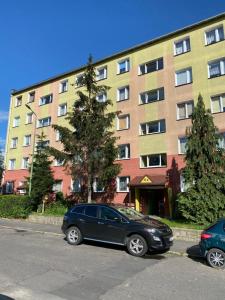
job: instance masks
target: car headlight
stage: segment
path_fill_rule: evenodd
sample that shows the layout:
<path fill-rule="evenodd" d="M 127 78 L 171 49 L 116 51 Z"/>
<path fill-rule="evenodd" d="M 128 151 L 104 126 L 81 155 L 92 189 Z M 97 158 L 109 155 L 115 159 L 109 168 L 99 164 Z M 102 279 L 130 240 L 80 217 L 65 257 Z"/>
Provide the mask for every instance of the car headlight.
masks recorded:
<path fill-rule="evenodd" d="M 148 228 L 147 231 L 151 233 L 156 233 L 156 229 L 152 228 Z"/>

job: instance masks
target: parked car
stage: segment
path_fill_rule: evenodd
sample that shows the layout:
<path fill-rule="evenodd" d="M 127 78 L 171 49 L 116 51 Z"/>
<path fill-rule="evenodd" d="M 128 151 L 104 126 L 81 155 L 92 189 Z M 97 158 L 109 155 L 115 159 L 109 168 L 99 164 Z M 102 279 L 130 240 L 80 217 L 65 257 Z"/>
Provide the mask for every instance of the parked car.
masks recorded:
<path fill-rule="evenodd" d="M 225 267 L 225 218 L 221 218 L 215 223 L 203 231 L 201 235 L 200 247 L 202 255 L 207 259 L 208 264 L 212 267 L 217 269 L 221 269 Z"/>
<path fill-rule="evenodd" d="M 168 251 L 173 242 L 173 236 L 172 231 L 168 226 L 161 222 L 144 215 L 131 208 L 121 205 L 91 204 L 78 204 L 68 210 L 64 217 L 62 228 L 69 244 L 76 245 L 80 244 L 84 240 L 89 240 L 126 246 L 130 254 L 138 257 L 145 255 L 147 251 Z"/>

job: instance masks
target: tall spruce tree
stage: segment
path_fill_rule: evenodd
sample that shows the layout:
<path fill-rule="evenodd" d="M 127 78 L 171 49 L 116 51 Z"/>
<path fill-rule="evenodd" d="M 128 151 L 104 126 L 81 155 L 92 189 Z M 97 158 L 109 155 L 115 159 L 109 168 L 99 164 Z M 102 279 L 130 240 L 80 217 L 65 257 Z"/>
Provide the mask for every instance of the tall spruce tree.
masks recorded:
<path fill-rule="evenodd" d="M 224 168 L 225 164 L 224 159 L 224 150 L 220 147 L 219 143 L 221 136 L 218 131 L 213 122 L 213 118 L 210 112 L 205 109 L 205 107 L 202 96 L 199 95 L 197 104 L 192 115 L 192 126 L 191 131 L 187 139 L 186 156 L 186 166 L 184 169 L 183 174 L 185 181 L 186 191 L 178 196 L 178 208 L 183 216 L 188 220 L 201 224 L 206 224 L 213 221 L 217 218 L 225 215 L 225 177 Z"/>
<path fill-rule="evenodd" d="M 0 149 L 0 183 L 1 185 L 2 175 L 3 177 L 4 165 L 4 158 L 2 154 L 2 152 Z"/>
<path fill-rule="evenodd" d="M 41 135 L 38 135 L 37 145 L 36 147 L 36 151 L 33 158 L 33 170 L 32 179 L 31 200 L 33 208 L 35 211 L 38 207 L 38 205 L 42 203 L 43 199 L 43 197 L 49 194 L 52 190 L 52 189 L 54 182 L 53 173 L 51 169 L 51 166 L 52 162 L 49 158 L 49 155 L 46 149 L 45 143 L 46 141 L 46 136 L 45 136 L 42 131 Z M 30 178 L 28 176 L 28 183 Z"/>
<path fill-rule="evenodd" d="M 54 129 L 58 131 L 61 137 L 61 142 L 63 145 L 63 152 L 51 147 L 49 152 L 56 158 L 64 160 L 64 164 L 70 170 L 73 180 L 81 180 L 81 192 L 82 200 L 92 202 L 93 183 L 95 178 L 99 180 L 105 188 L 105 191 L 110 189 L 110 185 L 120 171 L 120 165 L 114 163 L 117 156 L 117 149 L 115 146 L 116 138 L 113 134 L 113 126 L 117 112 L 109 112 L 109 108 L 112 104 L 109 99 L 101 102 L 97 100 L 98 96 L 105 94 L 110 88 L 106 86 L 97 84 L 96 79 L 96 75 L 91 56 L 90 55 L 86 69 L 83 75 L 76 84 L 76 88 L 80 89 L 76 92 L 78 99 L 74 104 L 72 112 L 68 114 L 67 119 L 71 129 L 57 125 L 53 125 Z"/>

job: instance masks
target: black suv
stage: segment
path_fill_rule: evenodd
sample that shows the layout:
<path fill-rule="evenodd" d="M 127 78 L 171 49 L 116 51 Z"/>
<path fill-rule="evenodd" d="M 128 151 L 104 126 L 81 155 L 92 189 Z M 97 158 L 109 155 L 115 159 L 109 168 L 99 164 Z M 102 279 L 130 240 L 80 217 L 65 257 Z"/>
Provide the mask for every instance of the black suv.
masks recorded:
<path fill-rule="evenodd" d="M 65 233 L 68 243 L 73 245 L 77 245 L 81 243 L 83 239 L 126 246 L 130 254 L 137 256 L 144 256 L 148 250 L 153 251 L 167 251 L 172 244 L 173 238 L 172 231 L 168 226 L 161 222 L 144 215 L 131 208 L 125 206 L 119 205 L 93 204 L 78 204 L 73 207 L 65 214 L 62 227 L 62 231 Z"/>

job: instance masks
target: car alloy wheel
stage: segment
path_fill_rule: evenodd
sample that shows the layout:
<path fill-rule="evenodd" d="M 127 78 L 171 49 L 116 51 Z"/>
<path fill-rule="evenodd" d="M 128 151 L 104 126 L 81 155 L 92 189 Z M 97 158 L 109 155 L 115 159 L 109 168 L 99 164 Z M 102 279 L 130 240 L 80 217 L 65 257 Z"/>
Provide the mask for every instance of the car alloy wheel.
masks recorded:
<path fill-rule="evenodd" d="M 66 233 L 66 237 L 69 244 L 73 245 L 77 245 L 81 243 L 82 239 L 82 235 L 79 229 L 80 228 L 78 228 L 74 226 L 73 226 L 69 228 Z"/>
<path fill-rule="evenodd" d="M 128 250 L 131 255 L 136 256 L 142 257 L 141 256 L 145 255 L 148 249 L 147 244 L 145 240 L 142 236 L 138 235 L 133 235 L 128 239 L 127 248 Z"/>
<path fill-rule="evenodd" d="M 215 248 L 213 248 L 209 250 L 207 254 L 207 260 L 210 266 L 217 269 L 223 269 L 225 266 L 225 254 L 222 250 Z"/>

